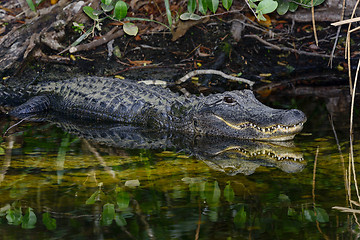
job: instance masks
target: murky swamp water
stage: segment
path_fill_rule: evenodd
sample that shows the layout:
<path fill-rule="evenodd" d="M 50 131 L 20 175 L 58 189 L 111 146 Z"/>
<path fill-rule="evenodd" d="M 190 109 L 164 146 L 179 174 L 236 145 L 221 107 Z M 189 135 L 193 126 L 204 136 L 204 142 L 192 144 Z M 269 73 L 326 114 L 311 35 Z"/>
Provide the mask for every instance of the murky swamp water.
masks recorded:
<path fill-rule="evenodd" d="M 359 127 L 355 131 L 353 148 L 355 171 L 349 170 L 349 140 L 347 108 L 341 110 L 338 102 L 334 105 L 333 100 L 311 97 L 291 98 L 285 100 L 275 100 L 270 104 L 280 107 L 297 107 L 305 112 L 308 117 L 303 133 L 295 138 L 293 143 L 283 146 L 265 143 L 237 142 L 230 141 L 218 144 L 202 139 L 196 141 L 198 145 L 191 147 L 185 144 L 189 151 L 179 151 L 174 146 L 155 149 L 132 149 L 119 145 L 119 134 L 111 133 L 110 141 L 106 135 L 89 138 L 88 129 L 82 129 L 82 135 L 66 132 L 68 128 L 49 123 L 23 123 L 11 129 L 6 137 L 0 138 L 0 239 L 336 239 L 357 239 L 360 233 L 360 227 L 357 221 L 358 214 L 343 212 L 332 207 L 349 207 L 349 199 L 353 200 L 353 208 L 357 210 L 358 199 L 353 179 L 359 168 L 360 156 Z M 2 132 L 16 122 L 4 116 L 0 121 Z M 333 115 L 336 138 L 328 117 L 329 113 Z M 346 178 L 350 173 L 351 189 L 347 191 Z"/>

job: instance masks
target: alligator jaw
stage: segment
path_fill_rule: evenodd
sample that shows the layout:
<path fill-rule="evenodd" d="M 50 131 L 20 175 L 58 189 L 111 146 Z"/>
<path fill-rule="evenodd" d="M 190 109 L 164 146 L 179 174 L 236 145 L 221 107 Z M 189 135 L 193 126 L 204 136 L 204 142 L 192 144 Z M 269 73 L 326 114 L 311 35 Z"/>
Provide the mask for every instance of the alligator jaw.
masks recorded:
<path fill-rule="evenodd" d="M 299 133 L 303 128 L 304 121 L 294 125 L 289 126 L 279 125 L 275 125 L 264 127 L 257 126 L 256 124 L 249 122 L 245 122 L 234 124 L 227 121 L 221 117 L 217 115 L 215 115 L 215 117 L 223 122 L 228 126 L 234 129 L 239 130 L 243 130 L 251 128 L 252 129 L 262 134 L 264 136 L 257 139 L 259 140 L 278 141 L 285 141 L 293 139 L 297 133 Z"/>
<path fill-rule="evenodd" d="M 253 151 L 250 149 L 243 148 L 242 146 L 230 146 L 225 149 L 215 153 L 215 155 L 218 155 L 223 154 L 229 152 L 235 152 L 240 153 L 244 156 L 248 158 L 258 158 L 262 156 L 271 159 L 279 161 L 283 161 L 281 160 L 300 162 L 304 160 L 303 155 L 292 152 L 277 152 L 275 147 L 273 150 L 271 147 L 267 148 L 260 149 Z M 285 146 L 284 149 L 286 149 Z"/>

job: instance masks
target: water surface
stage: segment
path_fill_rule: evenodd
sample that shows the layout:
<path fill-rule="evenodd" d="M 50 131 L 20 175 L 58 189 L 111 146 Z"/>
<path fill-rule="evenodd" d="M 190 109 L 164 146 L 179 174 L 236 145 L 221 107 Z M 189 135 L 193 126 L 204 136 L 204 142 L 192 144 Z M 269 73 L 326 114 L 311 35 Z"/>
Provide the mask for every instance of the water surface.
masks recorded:
<path fill-rule="evenodd" d="M 201 239 L 343 239 L 356 238 L 360 232 L 356 214 L 343 212 L 332 207 L 350 207 L 349 200 L 353 200 L 352 208 L 356 209 L 359 201 L 352 175 L 358 170 L 360 144 L 357 130 L 354 136 L 353 152 L 355 172 L 349 168 L 349 145 L 348 120 L 346 112 L 330 112 L 329 101 L 322 99 L 297 98 L 292 100 L 288 98 L 270 103 L 280 107 L 297 107 L 305 111 L 309 119 L 302 134 L 298 135 L 289 146 L 273 146 L 266 143 L 257 145 L 240 142 L 226 142 L 222 145 L 197 139 L 193 147 L 188 144 L 189 140 L 174 140 L 175 144 L 167 143 L 169 139 L 160 137 L 160 145 L 153 139 L 146 141 L 154 145 L 151 149 L 130 147 L 134 138 L 125 147 L 119 143 L 122 136 L 117 136 L 109 142 L 105 136 L 89 136 L 85 137 L 51 123 L 23 123 L 9 130 L 5 137 L 0 138 L 0 232 L 4 239 Z M 15 123 L 13 119 L 3 116 L 0 122 L 2 132 Z M 351 178 L 351 189 L 347 192 L 346 177 Z M 329 111 L 333 117 L 335 133 L 330 123 Z"/>

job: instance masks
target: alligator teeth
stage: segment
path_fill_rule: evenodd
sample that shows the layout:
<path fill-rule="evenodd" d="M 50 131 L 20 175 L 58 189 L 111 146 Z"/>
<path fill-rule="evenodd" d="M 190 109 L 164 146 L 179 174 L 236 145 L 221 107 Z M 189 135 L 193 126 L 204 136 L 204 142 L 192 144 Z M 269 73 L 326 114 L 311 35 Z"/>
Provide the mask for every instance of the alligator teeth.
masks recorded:
<path fill-rule="evenodd" d="M 291 126 L 286 126 L 276 125 L 268 127 L 261 127 L 256 125 L 256 124 L 249 122 L 238 124 L 233 124 L 227 121 L 220 117 L 215 115 L 216 117 L 225 123 L 229 126 L 235 129 L 239 129 L 238 130 L 251 127 L 252 128 L 265 133 L 265 132 L 269 132 L 270 133 L 276 131 L 282 131 L 289 132 L 296 131 L 298 127 L 299 128 L 303 126 L 303 123 L 295 124 Z"/>
<path fill-rule="evenodd" d="M 300 162 L 304 160 L 304 158 L 302 157 L 298 157 L 291 154 L 291 156 L 282 154 L 280 156 L 270 150 L 271 151 L 264 149 L 254 152 L 246 150 L 244 148 L 237 146 L 232 146 L 230 147 L 229 147 L 224 150 L 215 153 L 215 155 L 222 154 L 222 153 L 230 151 L 231 152 L 235 151 L 236 152 L 240 152 L 248 157 L 261 157 L 261 155 L 270 157 L 271 158 L 278 161 L 288 160 L 297 162 L 298 161 Z"/>

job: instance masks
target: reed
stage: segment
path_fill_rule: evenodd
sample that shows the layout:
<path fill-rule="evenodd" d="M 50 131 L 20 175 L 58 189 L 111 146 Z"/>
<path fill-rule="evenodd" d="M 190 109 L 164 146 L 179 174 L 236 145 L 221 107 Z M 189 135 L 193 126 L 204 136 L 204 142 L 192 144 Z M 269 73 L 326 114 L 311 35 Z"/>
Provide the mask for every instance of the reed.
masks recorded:
<path fill-rule="evenodd" d="M 340 26 L 344 24 L 348 24 L 346 39 L 345 54 L 345 59 L 347 59 L 348 65 L 348 70 L 349 84 L 351 99 L 350 115 L 349 124 L 349 154 L 348 169 L 344 171 L 345 187 L 347 197 L 348 207 L 335 206 L 332 208 L 339 211 L 348 213 L 352 213 L 355 222 L 360 228 L 360 224 L 358 219 L 358 215 L 356 215 L 360 213 L 359 206 L 360 208 L 360 194 L 359 187 L 357 181 L 357 172 L 355 168 L 354 151 L 353 145 L 354 137 L 354 109 L 356 93 L 356 89 L 359 75 L 360 67 L 360 59 L 359 59 L 355 75 L 354 81 L 352 81 L 351 66 L 351 53 L 350 38 L 352 33 L 358 31 L 360 27 L 351 28 L 352 23 L 359 22 L 360 18 L 354 18 L 355 12 L 359 4 L 360 0 L 357 0 L 352 13 L 350 19 L 342 20 L 331 25 L 336 26 Z M 355 189 L 357 201 L 352 200 L 352 193 L 351 191 L 352 187 Z M 334 131 L 335 135 L 337 133 Z"/>

